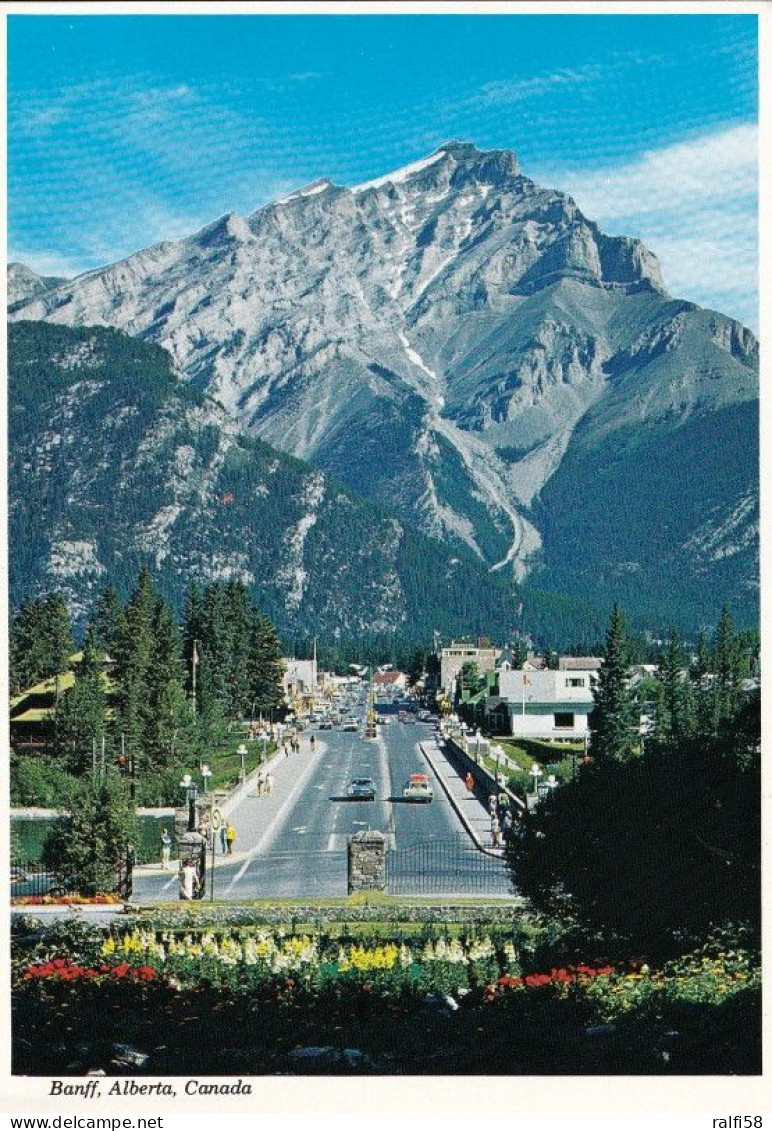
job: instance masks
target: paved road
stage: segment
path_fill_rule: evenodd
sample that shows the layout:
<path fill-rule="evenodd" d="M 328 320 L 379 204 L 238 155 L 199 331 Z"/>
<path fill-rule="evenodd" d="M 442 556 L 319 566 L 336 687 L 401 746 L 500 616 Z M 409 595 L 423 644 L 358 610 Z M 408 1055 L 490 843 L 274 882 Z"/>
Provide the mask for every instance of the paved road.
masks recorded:
<path fill-rule="evenodd" d="M 215 898 L 232 900 L 268 897 L 335 897 L 347 894 L 347 839 L 361 829 L 378 829 L 388 837 L 394 891 L 457 894 L 506 891 L 503 867 L 475 850 L 417 744 L 433 732 L 424 723 L 401 724 L 392 713 L 393 722 L 379 729 L 378 740 L 366 740 L 360 732 L 315 731 L 316 751 L 311 755 L 308 731 L 304 734 L 300 753 L 278 760 L 273 771 L 275 786 L 271 797 L 248 796 L 233 815 L 239 853 L 233 862 L 219 861 L 215 873 Z M 134 900 L 177 899 L 177 876 L 139 871 L 135 873 Z M 434 784 L 435 800 L 429 805 L 403 802 L 400 791 L 410 772 L 427 772 Z M 376 801 L 352 801 L 345 797 L 346 787 L 353 777 L 372 778 L 376 786 Z"/>

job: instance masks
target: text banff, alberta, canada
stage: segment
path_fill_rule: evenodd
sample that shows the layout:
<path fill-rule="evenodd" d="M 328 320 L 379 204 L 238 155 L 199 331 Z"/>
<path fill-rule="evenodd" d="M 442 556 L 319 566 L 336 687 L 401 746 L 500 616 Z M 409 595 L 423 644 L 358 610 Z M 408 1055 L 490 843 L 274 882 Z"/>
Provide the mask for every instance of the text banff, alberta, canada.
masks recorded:
<path fill-rule="evenodd" d="M 117 1080 L 109 1084 L 94 1079 L 81 1083 L 73 1083 L 60 1080 L 52 1080 L 49 1095 L 86 1099 L 98 1099 L 104 1096 L 161 1096 L 174 1099 L 180 1095 L 199 1096 L 252 1095 L 252 1086 L 240 1078 L 232 1081 L 202 1082 L 197 1079 L 187 1079 L 181 1087 L 167 1082 L 138 1082 L 132 1079 Z M 132 1120 L 124 1121 L 116 1117 L 111 1123 L 108 1118 L 102 1126 L 111 1131 L 119 1131 L 124 1128 L 128 1131 L 133 1125 Z M 148 1127 L 161 1126 L 148 1123 Z"/>

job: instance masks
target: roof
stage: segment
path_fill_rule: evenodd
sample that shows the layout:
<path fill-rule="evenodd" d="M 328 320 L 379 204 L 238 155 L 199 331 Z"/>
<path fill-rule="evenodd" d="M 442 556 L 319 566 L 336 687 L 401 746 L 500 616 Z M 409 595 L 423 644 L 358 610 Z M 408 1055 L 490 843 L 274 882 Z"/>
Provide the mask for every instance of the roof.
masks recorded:
<path fill-rule="evenodd" d="M 377 684 L 388 684 L 397 682 L 399 680 L 404 678 L 403 673 L 398 671 L 388 671 L 386 672 L 376 672 L 373 678 L 373 682 Z"/>
<path fill-rule="evenodd" d="M 603 661 L 600 657 L 582 656 L 565 656 L 558 659 L 558 670 L 562 671 L 569 670 L 586 670 L 591 671 L 598 670 L 601 666 Z"/>

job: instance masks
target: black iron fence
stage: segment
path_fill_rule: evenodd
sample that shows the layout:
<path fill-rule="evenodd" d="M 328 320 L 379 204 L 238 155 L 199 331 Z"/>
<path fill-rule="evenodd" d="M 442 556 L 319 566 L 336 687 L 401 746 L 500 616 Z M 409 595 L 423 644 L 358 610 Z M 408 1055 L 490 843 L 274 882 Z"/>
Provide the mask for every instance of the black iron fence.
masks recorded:
<path fill-rule="evenodd" d="M 468 839 L 457 839 L 426 841 L 386 851 L 386 887 L 389 894 L 500 895 L 514 894 L 510 873 L 503 859 L 483 852 L 473 846 Z"/>
<path fill-rule="evenodd" d="M 10 893 L 12 899 L 31 898 L 76 896 L 84 894 L 76 877 L 64 871 L 49 868 L 39 861 L 12 860 L 10 867 Z M 132 878 L 135 859 L 133 846 L 129 846 L 114 873 L 114 880 L 109 890 L 99 894 L 113 894 L 124 900 L 130 899 L 132 892 Z"/>

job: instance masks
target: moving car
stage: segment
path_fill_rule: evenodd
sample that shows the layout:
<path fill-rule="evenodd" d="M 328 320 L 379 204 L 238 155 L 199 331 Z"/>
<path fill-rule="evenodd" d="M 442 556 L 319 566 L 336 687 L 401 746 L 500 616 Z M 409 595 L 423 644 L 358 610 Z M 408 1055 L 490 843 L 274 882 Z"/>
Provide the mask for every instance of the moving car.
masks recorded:
<path fill-rule="evenodd" d="M 427 775 L 422 773 L 416 773 L 411 775 L 403 787 L 402 794 L 404 800 L 428 803 L 432 801 L 434 796 L 432 788 Z"/>
<path fill-rule="evenodd" d="M 372 779 L 362 778 L 358 778 L 352 780 L 347 789 L 346 793 L 349 798 L 360 800 L 375 800 L 375 785 Z"/>
<path fill-rule="evenodd" d="M 330 720 L 322 720 L 319 725 L 319 730 L 333 730 L 333 725 Z"/>
<path fill-rule="evenodd" d="M 359 729 L 356 720 L 351 719 L 345 721 L 342 727 L 343 731 L 350 732 L 355 732 Z"/>

